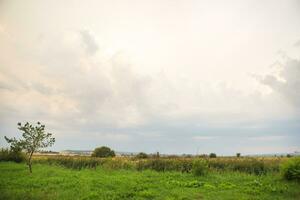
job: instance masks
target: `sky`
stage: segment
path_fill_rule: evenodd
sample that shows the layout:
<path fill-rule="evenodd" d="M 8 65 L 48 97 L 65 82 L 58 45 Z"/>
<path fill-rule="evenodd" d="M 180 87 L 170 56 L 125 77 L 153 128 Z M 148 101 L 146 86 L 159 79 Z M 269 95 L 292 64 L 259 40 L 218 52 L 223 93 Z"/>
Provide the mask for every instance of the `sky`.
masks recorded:
<path fill-rule="evenodd" d="M 0 0 L 0 146 L 7 147 L 4 136 L 13 137 L 22 136 L 16 127 L 18 122 L 42 123 L 46 125 L 46 130 L 54 135 L 56 141 L 51 150 L 59 151 L 68 149 L 87 150 L 100 146 L 108 146 L 117 151 L 176 154 L 203 154 L 214 152 L 220 155 L 233 155 L 238 152 L 245 154 L 290 153 L 300 150 L 300 2 L 296 0 L 185 0 L 115 0 L 105 1 L 47 0 L 43 1 L 33 0 L 24 1 L 10 0 Z"/>

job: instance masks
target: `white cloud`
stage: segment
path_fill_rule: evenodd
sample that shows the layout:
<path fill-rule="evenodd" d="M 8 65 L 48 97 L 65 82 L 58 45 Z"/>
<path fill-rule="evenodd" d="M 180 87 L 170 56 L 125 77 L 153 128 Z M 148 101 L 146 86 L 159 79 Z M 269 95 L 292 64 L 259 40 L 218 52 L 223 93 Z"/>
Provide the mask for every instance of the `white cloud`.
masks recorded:
<path fill-rule="evenodd" d="M 300 47 L 300 40 L 299 40 L 293 45 L 296 47 Z"/>
<path fill-rule="evenodd" d="M 209 136 L 194 136 L 193 139 L 196 140 L 211 140 L 216 138 L 217 137 Z"/>
<path fill-rule="evenodd" d="M 260 141 L 276 141 L 286 139 L 287 137 L 283 135 L 278 135 L 280 136 L 276 135 L 273 135 L 269 136 L 261 136 L 249 137 L 249 140 Z"/>
<path fill-rule="evenodd" d="M 293 105 L 295 110 L 299 111 L 300 101 L 300 78 L 299 80 L 300 74 L 300 60 L 288 58 L 286 62 L 280 65 L 282 66 L 282 67 L 278 78 L 276 75 L 270 74 L 261 79 L 261 83 L 270 87 L 274 93 L 279 95 L 286 99 L 287 101 Z"/>
<path fill-rule="evenodd" d="M 277 59 L 275 52 L 281 49 L 289 54 L 291 38 L 299 37 L 299 12 L 289 3 L 273 3 L 258 12 L 255 5 L 265 5 L 265 3 L 228 3 L 216 7 L 215 3 L 208 2 L 151 2 L 139 1 L 133 8 L 129 2 L 120 2 L 119 7 L 109 3 L 95 2 L 94 6 L 87 11 L 80 2 L 75 2 L 67 15 L 62 9 L 67 3 L 63 2 L 58 6 L 47 1 L 38 3 L 28 2 L 4 2 L 0 10 L 0 52 L 0 78 L 0 117 L 11 135 L 15 133 L 15 124 L 19 121 L 42 121 L 60 135 L 74 132 L 74 138 L 79 138 L 84 133 L 118 141 L 134 141 L 139 139 L 142 144 L 154 140 L 160 148 L 167 144 L 176 150 L 174 139 L 182 140 L 185 133 L 188 139 L 197 141 L 210 140 L 214 144 L 218 135 L 233 133 L 238 134 L 261 135 L 266 125 L 275 134 L 270 124 L 278 120 L 283 127 L 291 121 L 299 121 L 299 76 L 299 59 L 295 57 L 279 64 L 281 71 L 274 73 L 274 68 L 268 66 Z M 54 15 L 45 18 L 43 10 L 45 6 Z M 298 127 L 290 124 L 286 129 L 291 129 L 292 135 Z M 18 12 L 26 5 L 30 5 L 27 12 Z M 285 15 L 278 15 L 280 10 L 285 10 Z M 254 78 L 250 74 L 259 74 Z M 266 141 L 271 138 L 259 138 Z"/>

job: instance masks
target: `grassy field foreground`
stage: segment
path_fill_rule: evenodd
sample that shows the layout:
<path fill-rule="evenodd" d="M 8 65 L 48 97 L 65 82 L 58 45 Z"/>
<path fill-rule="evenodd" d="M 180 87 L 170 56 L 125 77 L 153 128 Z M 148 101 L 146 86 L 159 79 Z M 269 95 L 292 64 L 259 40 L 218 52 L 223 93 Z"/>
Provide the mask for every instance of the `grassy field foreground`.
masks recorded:
<path fill-rule="evenodd" d="M 215 200 L 220 199 L 254 199 L 260 200 L 263 199 L 276 199 L 293 200 L 300 199 L 300 183 L 284 181 L 278 174 L 271 174 L 258 176 L 235 172 L 225 172 L 221 173 L 213 172 L 206 176 L 202 177 L 196 177 L 190 174 L 175 172 L 156 172 L 147 170 L 142 172 L 131 170 L 110 170 L 99 168 L 95 170 L 91 169 L 75 170 L 67 169 L 62 167 L 39 164 L 33 165 L 33 174 L 30 175 L 26 166 L 24 163 L 19 164 L 7 162 L 0 162 L 0 199 L 101 199 L 210 199 Z"/>

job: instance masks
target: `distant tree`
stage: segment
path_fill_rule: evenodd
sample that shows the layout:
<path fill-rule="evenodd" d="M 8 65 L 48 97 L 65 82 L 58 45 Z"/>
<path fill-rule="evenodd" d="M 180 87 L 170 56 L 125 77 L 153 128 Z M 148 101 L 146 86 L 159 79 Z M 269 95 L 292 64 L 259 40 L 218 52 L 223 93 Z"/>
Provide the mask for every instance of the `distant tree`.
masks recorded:
<path fill-rule="evenodd" d="M 22 135 L 22 139 L 17 140 L 16 138 L 7 138 L 5 135 L 5 140 L 9 143 L 12 150 L 15 151 L 20 151 L 22 150 L 26 152 L 27 158 L 26 158 L 30 173 L 32 173 L 32 157 L 33 153 L 39 150 L 39 149 L 48 147 L 53 145 L 55 141 L 55 138 L 53 138 L 51 133 L 45 133 L 45 125 L 43 125 L 39 122 L 38 121 L 36 126 L 33 126 L 27 122 L 22 127 L 22 123 L 18 123 L 18 129 L 23 132 Z"/>
<path fill-rule="evenodd" d="M 103 158 L 108 157 L 115 157 L 115 152 L 108 147 L 104 146 L 96 148 L 95 149 L 92 154 L 92 157 L 99 157 Z"/>
<path fill-rule="evenodd" d="M 141 159 L 145 159 L 149 157 L 146 153 L 142 152 L 138 153 L 136 156 L 136 158 Z"/>
<path fill-rule="evenodd" d="M 209 158 L 216 158 L 217 157 L 216 153 L 210 153 L 209 156 Z"/>
<path fill-rule="evenodd" d="M 236 157 L 240 157 L 241 155 L 241 153 L 236 153 Z"/>
<path fill-rule="evenodd" d="M 291 154 L 287 154 L 287 155 L 285 156 L 289 158 L 293 156 Z"/>
<path fill-rule="evenodd" d="M 139 153 L 135 156 L 135 157 L 139 159 L 144 159 L 149 157 L 148 154 L 144 153 L 145 152 L 141 152 Z"/>

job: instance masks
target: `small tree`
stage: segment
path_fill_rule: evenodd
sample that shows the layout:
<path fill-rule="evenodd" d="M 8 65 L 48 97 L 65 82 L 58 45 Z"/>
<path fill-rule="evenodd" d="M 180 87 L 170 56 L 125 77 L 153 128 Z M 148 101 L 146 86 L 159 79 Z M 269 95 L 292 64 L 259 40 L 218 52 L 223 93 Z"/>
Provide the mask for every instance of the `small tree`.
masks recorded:
<path fill-rule="evenodd" d="M 209 156 L 209 158 L 216 158 L 217 157 L 216 153 L 210 153 Z"/>
<path fill-rule="evenodd" d="M 32 173 L 32 157 L 33 153 L 42 148 L 45 148 L 53 145 L 55 141 L 55 138 L 53 138 L 51 133 L 45 133 L 45 125 L 40 125 L 42 124 L 38 121 L 36 126 L 34 126 L 27 122 L 22 127 L 22 123 L 18 123 L 18 129 L 23 132 L 22 135 L 22 139 L 17 140 L 16 138 L 12 138 L 10 139 L 5 136 L 5 140 L 11 145 L 11 149 L 14 151 L 18 151 L 23 150 L 26 152 L 27 158 L 27 164 L 29 168 L 30 173 Z"/>
<path fill-rule="evenodd" d="M 236 157 L 238 157 L 238 159 L 241 155 L 241 153 L 236 153 Z"/>
<path fill-rule="evenodd" d="M 136 157 L 136 158 L 140 159 L 144 159 L 148 158 L 148 155 L 145 153 L 143 152 L 141 152 L 137 154 Z"/>
<path fill-rule="evenodd" d="M 113 157 L 115 156 L 115 152 L 108 147 L 103 146 L 101 147 L 95 148 L 95 149 L 92 154 L 92 157 L 103 157 L 101 158 L 108 157 Z"/>

